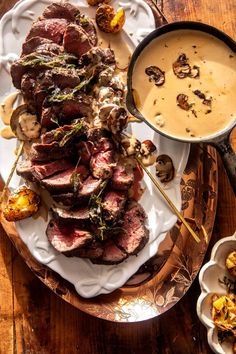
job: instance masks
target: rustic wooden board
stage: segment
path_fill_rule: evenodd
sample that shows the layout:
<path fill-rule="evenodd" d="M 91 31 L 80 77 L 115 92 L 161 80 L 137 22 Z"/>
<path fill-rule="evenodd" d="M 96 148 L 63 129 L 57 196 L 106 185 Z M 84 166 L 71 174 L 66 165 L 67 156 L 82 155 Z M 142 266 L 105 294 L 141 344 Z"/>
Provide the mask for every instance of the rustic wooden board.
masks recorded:
<path fill-rule="evenodd" d="M 160 318 L 133 324 L 117 324 L 104 321 L 94 318 L 76 310 L 49 291 L 30 271 L 11 245 L 4 232 L 0 229 L 0 332 L 1 336 L 0 345 L 0 353 L 6 354 L 13 353 L 47 354 L 52 353 L 113 353 L 157 353 L 190 354 L 211 353 L 206 341 L 206 331 L 197 318 L 195 310 L 196 299 L 199 294 L 199 288 L 196 280 L 194 285 L 185 297 L 175 307 Z M 200 20 L 212 24 L 225 31 L 231 36 L 235 36 L 236 22 L 234 14 L 236 13 L 236 2 L 232 0 L 226 2 L 222 0 L 194 1 L 175 0 L 177 1 L 164 1 L 164 10 L 168 18 L 172 20 L 189 19 Z M 218 238 L 230 235 L 235 231 L 236 221 L 236 200 L 230 188 L 228 179 L 219 161 L 219 202 L 215 226 L 210 247 Z M 0 0 L 0 14 L 4 13 L 15 1 L 7 2 Z M 234 134 L 234 140 L 236 148 L 236 134 Z"/>

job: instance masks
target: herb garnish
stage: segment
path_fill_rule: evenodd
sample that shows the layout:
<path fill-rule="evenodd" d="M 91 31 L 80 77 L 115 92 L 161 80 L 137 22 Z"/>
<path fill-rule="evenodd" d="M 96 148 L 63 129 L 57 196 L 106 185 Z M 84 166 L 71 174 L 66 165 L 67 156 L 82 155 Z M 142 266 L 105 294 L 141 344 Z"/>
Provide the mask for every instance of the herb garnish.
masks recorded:
<path fill-rule="evenodd" d="M 83 121 L 80 121 L 80 122 L 74 125 L 73 126 L 70 131 L 65 132 L 65 133 L 62 139 L 59 144 L 60 147 L 62 147 L 72 139 L 70 138 L 72 138 L 77 135 L 77 134 L 81 129 L 83 126 Z"/>
<path fill-rule="evenodd" d="M 81 83 L 74 87 L 72 91 L 70 93 L 66 94 L 61 93 L 61 90 L 58 88 L 55 89 L 51 95 L 48 100 L 48 102 L 59 103 L 57 102 L 62 102 L 66 100 L 72 100 L 77 92 L 87 87 L 93 78 L 93 76 L 90 77 L 82 81 L 81 82 Z"/>

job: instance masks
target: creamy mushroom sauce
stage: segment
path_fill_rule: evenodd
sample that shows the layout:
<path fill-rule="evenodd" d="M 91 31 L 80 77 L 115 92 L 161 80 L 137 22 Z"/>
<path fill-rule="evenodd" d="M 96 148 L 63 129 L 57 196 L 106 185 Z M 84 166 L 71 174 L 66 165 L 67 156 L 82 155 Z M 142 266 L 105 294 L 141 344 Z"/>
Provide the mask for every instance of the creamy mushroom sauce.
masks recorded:
<path fill-rule="evenodd" d="M 2 138 L 9 139 L 15 138 L 15 134 L 12 131 L 10 125 L 10 121 L 12 113 L 14 109 L 14 105 L 19 95 L 19 92 L 14 92 L 10 94 L 9 94 L 0 105 L 0 117 L 4 125 L 6 125 L 6 126 L 0 129 L 0 135 Z"/>
<path fill-rule="evenodd" d="M 134 90 L 134 98 L 138 109 L 147 120 L 159 130 L 171 136 L 182 139 L 206 138 L 225 129 L 236 121 L 236 55 L 223 42 L 212 36 L 196 30 L 178 30 L 178 31 L 167 33 L 152 41 L 143 51 L 138 59 L 134 69 L 132 81 L 132 86 Z M 199 67 L 200 73 L 198 78 L 187 77 L 183 79 L 178 78 L 173 72 L 172 66 L 182 52 L 186 54 L 189 63 L 192 68 L 195 65 Z M 161 86 L 155 86 L 154 82 L 149 81 L 149 77 L 145 73 L 145 69 L 152 65 L 156 66 L 165 72 L 165 83 Z M 183 110 L 177 104 L 177 97 L 180 93 L 188 96 L 188 102 L 192 107 L 188 110 Z M 198 89 L 205 95 L 206 99 L 211 99 L 211 105 L 203 104 L 203 100 L 192 92 Z"/>

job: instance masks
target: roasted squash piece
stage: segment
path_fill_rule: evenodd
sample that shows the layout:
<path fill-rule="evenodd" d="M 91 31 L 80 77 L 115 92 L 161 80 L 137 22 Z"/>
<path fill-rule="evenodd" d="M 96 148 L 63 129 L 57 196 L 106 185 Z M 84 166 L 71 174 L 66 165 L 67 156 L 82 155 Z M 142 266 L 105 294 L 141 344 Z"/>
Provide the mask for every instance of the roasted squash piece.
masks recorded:
<path fill-rule="evenodd" d="M 111 33 L 116 33 L 120 31 L 123 27 L 125 22 L 125 13 L 123 8 L 119 8 L 116 13 L 113 7 L 109 5 L 104 4 L 104 5 L 99 6 L 96 12 L 96 22 L 100 30 L 104 32 Z"/>
<path fill-rule="evenodd" d="M 16 221 L 24 219 L 29 217 L 36 213 L 38 211 L 40 202 L 40 198 L 37 193 L 25 186 L 22 186 L 9 196 L 6 206 L 3 212 L 4 217 L 8 221 Z"/>
<path fill-rule="evenodd" d="M 236 251 L 231 252 L 227 257 L 226 262 L 226 267 L 229 272 L 232 276 L 236 277 Z"/>

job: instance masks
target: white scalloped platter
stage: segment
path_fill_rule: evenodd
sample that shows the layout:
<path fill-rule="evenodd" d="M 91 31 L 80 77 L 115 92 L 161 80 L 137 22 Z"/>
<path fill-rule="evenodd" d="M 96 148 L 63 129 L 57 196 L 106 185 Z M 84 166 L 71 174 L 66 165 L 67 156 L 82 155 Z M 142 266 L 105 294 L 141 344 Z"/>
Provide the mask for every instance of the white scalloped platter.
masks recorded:
<path fill-rule="evenodd" d="M 212 250 L 210 261 L 205 264 L 202 268 L 199 274 L 199 281 L 201 288 L 201 293 L 198 299 L 197 304 L 197 313 L 199 318 L 204 325 L 207 329 L 207 336 L 208 342 L 211 348 L 215 353 L 220 354 L 233 354 L 232 342 L 226 340 L 222 343 L 219 342 L 217 333 L 217 329 L 214 324 L 211 317 L 211 308 L 212 298 L 213 294 L 226 295 L 227 292 L 225 286 L 218 281 L 223 279 L 225 275 L 235 281 L 229 274 L 225 266 L 225 261 L 229 253 L 236 249 L 236 233 L 232 236 L 223 238 L 217 242 L 214 246 Z"/>
<path fill-rule="evenodd" d="M 148 243 L 138 256 L 132 256 L 126 261 L 118 265 L 94 265 L 88 260 L 77 258 L 68 258 L 56 251 L 48 242 L 45 232 L 47 223 L 40 216 L 37 220 L 30 218 L 16 223 L 17 231 L 31 253 L 39 262 L 48 266 L 74 285 L 76 290 L 82 297 L 89 298 L 101 294 L 109 293 L 122 286 L 139 268 L 143 264 L 156 253 L 161 242 L 167 233 L 176 222 L 176 218 L 169 209 L 165 202 L 153 186 L 149 179 L 145 176 L 143 183 L 147 189 L 140 201 L 148 216 L 147 226 L 150 231 L 150 238 Z M 0 24 L 0 77 L 1 81 L 0 92 L 0 101 L 11 92 L 14 91 L 9 73 L 10 63 L 20 54 L 21 46 L 33 20 L 42 13 L 45 6 L 53 1 L 47 0 L 20 0 L 13 9 L 4 15 Z M 155 133 L 145 124 L 133 123 L 129 130 L 141 140 L 152 139 L 158 148 L 159 154 L 167 154 L 172 158 L 176 171 L 175 179 L 165 187 L 167 193 L 177 207 L 181 209 L 180 180 L 188 159 L 189 145 L 169 140 Z M 123 6 L 126 13 L 126 21 L 124 29 L 121 34 L 122 38 L 132 50 L 145 36 L 155 28 L 155 22 L 153 14 L 148 5 L 142 0 L 123 1 L 112 1 L 115 8 Z M 0 138 L 0 173 L 5 181 L 15 158 L 14 153 L 16 145 L 16 140 L 9 141 Z M 82 12 L 94 18 L 95 10 L 87 5 L 86 0 L 76 0 L 72 2 L 80 7 Z M 15 173 L 10 185 L 12 189 L 17 187 L 22 181 Z M 132 36 L 127 35 L 132 33 Z"/>

